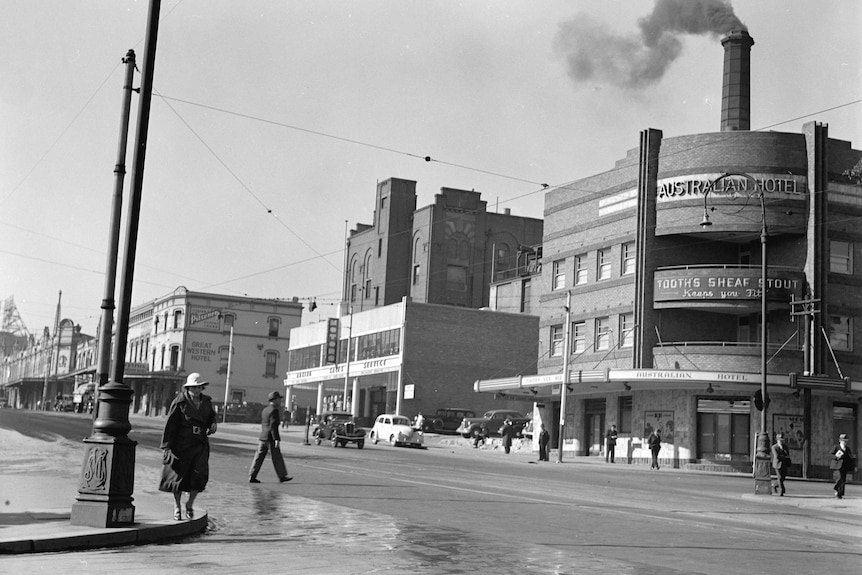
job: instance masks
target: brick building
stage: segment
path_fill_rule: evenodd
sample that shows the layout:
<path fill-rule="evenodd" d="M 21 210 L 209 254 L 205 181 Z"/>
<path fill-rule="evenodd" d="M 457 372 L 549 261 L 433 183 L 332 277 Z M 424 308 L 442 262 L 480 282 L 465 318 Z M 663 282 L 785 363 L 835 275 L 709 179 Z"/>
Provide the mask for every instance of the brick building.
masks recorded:
<path fill-rule="evenodd" d="M 394 412 L 413 417 L 418 413 L 430 414 L 443 407 L 460 407 L 480 413 L 492 408 L 530 409 L 532 403 L 521 397 L 501 402 L 473 392 L 473 382 L 478 379 L 536 373 L 538 317 L 415 302 L 405 297 L 401 302 L 337 318 L 324 322 L 296 328 L 291 331 L 289 368 L 285 379 L 287 404 L 299 409 L 310 408 L 318 413 L 334 409 L 351 411 L 368 426 L 379 413 Z M 337 349 L 327 363 L 327 333 Z"/>
<path fill-rule="evenodd" d="M 749 132 L 748 52 L 753 42 L 746 32 L 734 32 L 725 38 L 725 91 L 720 132 L 665 138 L 660 130 L 643 130 L 640 143 L 610 170 L 546 193 L 540 304 L 538 376 L 477 381 L 476 391 L 540 396 L 536 417 L 548 422 L 556 444 L 562 389 L 566 389 L 563 449 L 578 455 L 602 454 L 604 431 L 614 422 L 621 431 L 616 453 L 631 462 L 648 462 L 647 435 L 658 426 L 666 432 L 661 457 L 673 465 L 721 464 L 750 470 L 762 413 L 758 408 L 765 359 L 768 403 L 765 419 L 769 437 L 783 430 L 793 451 L 794 475 L 827 476 L 828 450 L 840 433 L 847 433 L 856 446 L 860 437 L 859 404 L 862 399 L 862 357 L 859 353 L 862 306 L 862 237 L 858 223 L 862 213 L 862 184 L 852 174 L 862 161 L 862 151 L 828 136 L 828 125 L 805 123 L 801 133 Z M 766 275 L 765 346 L 761 286 Z M 564 364 L 569 366 L 564 388 Z"/>
<path fill-rule="evenodd" d="M 416 181 L 392 178 L 377 184 L 373 225 L 358 224 L 348 238 L 343 298 L 357 312 L 400 302 L 406 295 L 416 302 L 476 308 L 488 307 L 489 289 L 494 269 L 511 267 L 520 246 L 529 246 L 541 243 L 543 220 L 511 215 L 508 209 L 501 213 L 488 212 L 479 192 L 444 188 L 435 197 L 435 204 L 416 209 Z"/>

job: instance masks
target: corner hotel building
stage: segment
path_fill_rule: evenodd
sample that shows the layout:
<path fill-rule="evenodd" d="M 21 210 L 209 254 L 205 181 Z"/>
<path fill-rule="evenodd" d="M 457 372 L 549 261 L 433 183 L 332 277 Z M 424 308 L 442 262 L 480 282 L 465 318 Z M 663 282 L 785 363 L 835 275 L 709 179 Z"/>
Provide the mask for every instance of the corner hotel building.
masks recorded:
<path fill-rule="evenodd" d="M 840 432 L 849 434 L 853 447 L 860 448 L 859 404 L 862 398 L 862 189 L 858 174 L 862 153 L 848 142 L 829 138 L 827 124 L 805 123 L 800 133 L 750 131 L 750 36 L 743 30 L 723 37 L 724 67 L 721 131 L 665 138 L 659 129 L 641 131 L 639 147 L 631 150 L 611 169 L 545 194 L 542 273 L 538 281 L 540 317 L 538 375 L 475 381 L 475 391 L 503 397 L 529 397 L 535 400 L 534 415 L 552 432 L 552 448 L 558 441 L 561 388 L 566 390 L 563 451 L 577 456 L 602 454 L 604 430 L 615 423 L 621 433 L 616 450 L 618 462 L 642 463 L 650 460 L 646 440 L 651 428 L 663 429 L 661 460 L 673 467 L 721 466 L 750 471 L 762 414 L 759 410 L 761 381 L 761 232 L 767 231 L 767 430 L 771 439 L 782 430 L 792 450 L 792 476 L 828 477 L 828 452 Z M 565 389 L 562 371 L 566 352 L 569 371 Z"/>

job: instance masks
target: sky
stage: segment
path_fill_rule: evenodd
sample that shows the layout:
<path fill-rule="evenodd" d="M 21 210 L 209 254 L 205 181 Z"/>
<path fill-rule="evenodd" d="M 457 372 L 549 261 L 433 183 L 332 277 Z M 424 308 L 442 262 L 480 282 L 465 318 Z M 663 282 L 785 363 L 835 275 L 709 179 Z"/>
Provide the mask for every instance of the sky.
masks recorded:
<path fill-rule="evenodd" d="M 317 312 L 304 314 L 304 325 L 336 314 L 342 283 L 345 231 L 372 222 L 376 183 L 394 177 L 417 181 L 418 207 L 428 206 L 442 187 L 479 191 L 491 210 L 542 218 L 545 190 L 609 169 L 638 143 L 640 130 L 656 127 L 667 137 L 720 130 L 722 50 L 717 32 L 729 19 L 747 27 L 752 37 L 752 129 L 798 133 L 810 120 L 829 124 L 829 136 L 862 145 L 862 3 L 852 0 L 695 0 L 443 1 L 409 0 L 166 0 L 162 1 L 131 303 L 134 307 L 183 287 L 194 291 L 318 302 Z M 123 94 L 124 56 L 132 48 L 142 69 L 149 0 L 3 0 L 0 33 L 0 299 L 13 298 L 25 326 L 36 336 L 53 323 L 62 290 L 61 313 L 95 336 L 104 290 Z M 125 231 L 139 98 L 132 99 L 123 211 Z M 707 18 L 709 27 L 682 21 Z"/>

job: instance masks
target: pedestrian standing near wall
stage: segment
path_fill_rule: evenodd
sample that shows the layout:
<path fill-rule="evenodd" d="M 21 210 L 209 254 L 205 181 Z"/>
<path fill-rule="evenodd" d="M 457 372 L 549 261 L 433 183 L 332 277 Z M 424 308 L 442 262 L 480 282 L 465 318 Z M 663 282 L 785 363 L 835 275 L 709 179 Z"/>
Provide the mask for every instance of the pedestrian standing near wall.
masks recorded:
<path fill-rule="evenodd" d="M 550 435 L 545 426 L 543 422 L 540 426 L 540 430 L 538 438 L 539 448 L 539 461 L 549 461 L 549 452 L 548 447 L 549 443 Z"/>
<path fill-rule="evenodd" d="M 652 460 L 650 469 L 660 470 L 658 457 L 661 447 L 661 429 L 655 429 L 650 435 L 647 442 L 651 453 Z"/>
<path fill-rule="evenodd" d="M 776 434 L 776 443 L 771 447 L 772 455 L 772 465 L 776 471 L 777 481 L 772 487 L 774 493 L 784 497 L 785 491 L 785 479 L 789 472 L 791 464 L 791 459 L 789 450 L 784 442 L 784 434 L 780 432 Z"/>
<path fill-rule="evenodd" d="M 615 448 L 618 435 L 616 424 L 612 424 L 606 433 L 606 462 L 615 463 Z"/>
<path fill-rule="evenodd" d="M 282 397 L 277 390 L 268 395 L 269 403 L 261 412 L 261 431 L 258 438 L 259 442 L 249 474 L 249 483 L 260 483 L 257 476 L 268 452 L 271 452 L 272 459 L 275 470 L 280 482 L 286 482 L 293 479 L 288 475 L 280 448 L 280 436 L 279 432 L 280 416 L 280 404 Z"/>
<path fill-rule="evenodd" d="M 514 434 L 515 434 L 511 419 L 507 418 L 504 423 L 501 429 L 501 435 L 503 439 L 503 444 L 506 454 L 510 454 Z"/>
<path fill-rule="evenodd" d="M 830 467 L 833 471 L 835 497 L 841 499 L 844 497 L 847 474 L 855 469 L 855 461 L 851 450 L 848 444 L 848 438 L 846 434 L 839 434 L 839 443 L 832 448 L 831 453 L 832 458 L 830 462 Z"/>

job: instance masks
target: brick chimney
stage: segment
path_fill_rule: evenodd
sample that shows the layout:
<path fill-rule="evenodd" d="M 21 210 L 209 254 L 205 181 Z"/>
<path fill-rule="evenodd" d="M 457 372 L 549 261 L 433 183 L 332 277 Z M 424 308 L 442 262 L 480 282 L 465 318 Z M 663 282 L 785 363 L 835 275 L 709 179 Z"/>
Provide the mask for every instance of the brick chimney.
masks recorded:
<path fill-rule="evenodd" d="M 746 30 L 731 32 L 721 40 L 724 50 L 724 60 L 721 123 L 721 131 L 727 131 L 750 130 L 750 51 L 754 41 Z"/>

